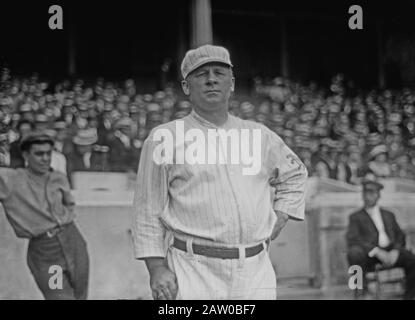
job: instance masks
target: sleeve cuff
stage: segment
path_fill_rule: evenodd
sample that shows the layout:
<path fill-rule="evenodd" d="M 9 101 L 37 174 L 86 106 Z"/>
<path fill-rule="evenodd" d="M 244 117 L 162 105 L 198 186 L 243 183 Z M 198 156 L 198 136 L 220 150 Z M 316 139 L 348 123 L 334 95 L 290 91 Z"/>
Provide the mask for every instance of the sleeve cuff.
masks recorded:
<path fill-rule="evenodd" d="M 164 250 L 162 249 L 154 249 L 152 250 L 135 250 L 135 259 L 143 259 L 153 257 L 160 257 L 165 258 L 166 256 L 166 254 Z"/>
<path fill-rule="evenodd" d="M 274 205 L 274 211 L 278 211 L 286 213 L 289 217 L 290 220 L 300 221 L 304 221 L 305 218 L 304 211 L 305 210 L 304 205 L 303 205 L 296 209 L 289 209 L 289 206 L 285 205 L 284 204 L 280 202 L 281 203 L 276 202 Z"/>
<path fill-rule="evenodd" d="M 299 221 L 303 221 L 305 220 L 304 217 L 300 217 L 294 216 L 288 214 L 289 218 L 289 220 Z"/>

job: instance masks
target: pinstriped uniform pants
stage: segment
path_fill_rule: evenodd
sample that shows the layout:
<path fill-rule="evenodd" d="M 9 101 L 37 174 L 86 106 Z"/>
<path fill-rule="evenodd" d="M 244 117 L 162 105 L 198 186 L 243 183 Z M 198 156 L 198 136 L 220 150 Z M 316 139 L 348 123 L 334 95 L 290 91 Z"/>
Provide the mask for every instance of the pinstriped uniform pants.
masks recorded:
<path fill-rule="evenodd" d="M 276 300 L 276 276 L 270 260 L 268 251 L 264 249 L 258 254 L 249 258 L 242 257 L 239 259 L 227 259 L 213 258 L 195 254 L 189 251 L 192 245 L 187 244 L 188 252 L 170 246 L 168 252 L 168 263 L 171 270 L 176 274 L 178 285 L 178 289 L 177 300 L 259 300 Z M 243 255 L 244 250 L 240 248 L 240 252 Z"/>

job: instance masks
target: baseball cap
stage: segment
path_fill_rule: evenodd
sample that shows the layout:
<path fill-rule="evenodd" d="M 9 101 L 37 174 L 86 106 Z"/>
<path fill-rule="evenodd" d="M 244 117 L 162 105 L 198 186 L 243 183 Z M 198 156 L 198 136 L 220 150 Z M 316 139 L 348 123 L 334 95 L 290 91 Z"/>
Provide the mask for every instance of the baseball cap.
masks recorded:
<path fill-rule="evenodd" d="M 182 62 L 181 67 L 181 72 L 184 79 L 193 71 L 198 68 L 207 63 L 216 62 L 222 63 L 227 65 L 233 68 L 233 66 L 230 60 L 230 56 L 228 50 L 223 47 L 219 46 L 208 45 L 204 45 L 194 49 L 188 51 L 185 56 Z"/>

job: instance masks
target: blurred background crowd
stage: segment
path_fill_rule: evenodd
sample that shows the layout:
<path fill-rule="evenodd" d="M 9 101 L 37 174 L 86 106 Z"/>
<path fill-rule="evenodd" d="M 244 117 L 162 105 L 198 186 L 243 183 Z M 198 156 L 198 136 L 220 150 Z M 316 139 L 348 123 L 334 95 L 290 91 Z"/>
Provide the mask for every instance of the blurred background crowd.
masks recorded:
<path fill-rule="evenodd" d="M 381 177 L 397 177 L 415 180 L 415 91 L 404 88 L 400 90 L 358 91 L 341 73 L 332 78 L 331 84 L 326 88 L 313 83 L 303 84 L 281 77 L 270 79 L 255 78 L 251 92 L 241 93 L 237 91 L 230 105 L 230 113 L 242 118 L 262 123 L 281 136 L 284 140 L 300 157 L 308 168 L 310 175 L 334 179 L 357 185 L 362 176 L 369 171 Z M 162 90 L 150 93 L 141 93 L 133 78 L 120 82 L 113 82 L 100 78 L 90 82 L 79 79 L 71 81 L 65 80 L 53 84 L 43 80 L 36 74 L 26 78 L 13 78 L 6 69 L 2 75 L 2 87 L 0 91 L 0 165 L 5 166 L 20 167 L 25 165 L 19 150 L 19 142 L 26 133 L 35 129 L 45 130 L 57 140 L 52 160 L 52 167 L 71 176 L 74 171 L 109 171 L 135 173 L 137 169 L 142 145 L 150 131 L 157 125 L 186 116 L 191 110 L 191 105 L 176 86 L 168 85 Z"/>

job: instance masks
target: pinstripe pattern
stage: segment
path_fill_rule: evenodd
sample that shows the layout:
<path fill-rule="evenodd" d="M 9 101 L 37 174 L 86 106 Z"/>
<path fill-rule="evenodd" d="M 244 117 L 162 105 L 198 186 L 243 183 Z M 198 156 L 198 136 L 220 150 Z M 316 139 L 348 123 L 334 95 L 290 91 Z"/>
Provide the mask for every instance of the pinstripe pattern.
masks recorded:
<path fill-rule="evenodd" d="M 201 299 L 212 300 L 254 300 L 258 299 L 265 300 L 276 300 L 276 277 L 267 251 L 263 250 L 260 254 L 244 259 L 242 265 L 239 260 L 233 259 L 226 260 L 211 258 L 199 255 L 191 255 L 175 248 L 171 248 L 168 252 L 168 260 L 169 266 L 173 272 L 177 275 L 178 289 L 177 300 L 197 300 Z"/>
<path fill-rule="evenodd" d="M 153 151 L 158 142 L 153 142 L 154 131 L 160 128 L 167 128 L 174 134 L 176 128 L 175 121 L 164 124 L 154 129 L 144 144 L 139 167 L 133 207 L 134 213 L 134 252 L 136 258 L 157 257 L 165 257 L 168 247 L 165 242 L 166 229 L 170 231 L 183 240 L 192 238 L 195 243 L 216 246 L 232 246 L 257 244 L 264 241 L 270 236 L 276 219 L 272 206 L 269 179 L 273 177 L 277 168 L 278 174 L 273 185 L 276 189 L 274 209 L 282 211 L 297 219 L 304 219 L 304 196 L 307 173 L 305 167 L 277 135 L 263 125 L 229 115 L 228 121 L 220 128 L 227 129 L 261 129 L 261 146 L 262 164 L 260 173 L 251 176 L 242 174 L 243 165 L 235 164 L 164 164 L 158 165 L 153 160 Z M 183 119 L 185 131 L 194 128 L 202 129 L 207 137 L 207 130 L 218 127 L 201 118 L 194 111 Z"/>
<path fill-rule="evenodd" d="M 205 45 L 196 49 L 190 50 L 187 53 L 181 64 L 181 72 L 184 79 L 188 76 L 187 75 L 202 65 L 211 62 L 221 62 L 233 67 L 233 66 L 230 60 L 230 56 L 228 50 L 219 46 Z"/>

